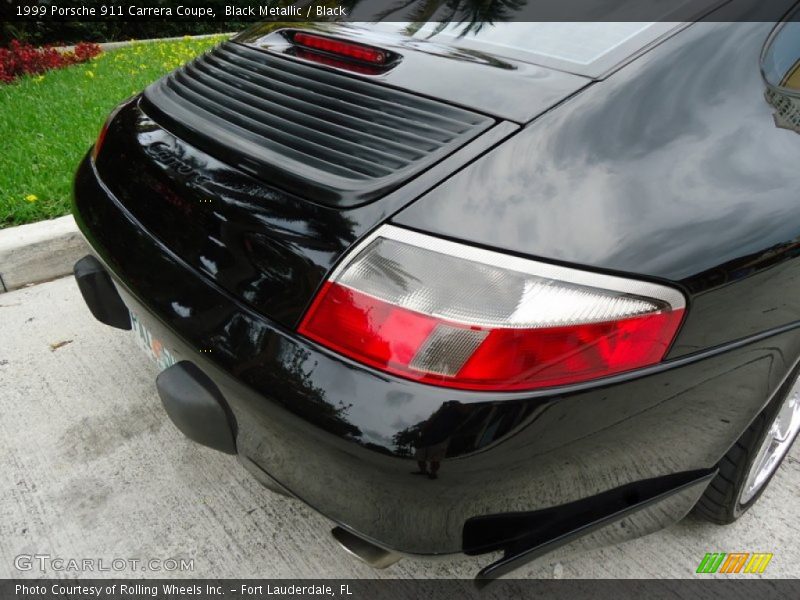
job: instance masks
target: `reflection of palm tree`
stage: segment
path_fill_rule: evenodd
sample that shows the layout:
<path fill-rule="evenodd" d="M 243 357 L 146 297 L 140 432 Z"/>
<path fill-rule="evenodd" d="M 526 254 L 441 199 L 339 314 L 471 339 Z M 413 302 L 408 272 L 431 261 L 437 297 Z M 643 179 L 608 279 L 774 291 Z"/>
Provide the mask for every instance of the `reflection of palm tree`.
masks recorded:
<path fill-rule="evenodd" d="M 361 429 L 349 422 L 347 414 L 352 405 L 342 401 L 332 402 L 327 399 L 325 389 L 315 384 L 312 374 L 316 364 L 311 362 L 311 352 L 299 347 L 283 347 L 278 337 L 270 334 L 268 327 L 261 322 L 236 314 L 223 325 L 224 335 L 213 337 L 207 344 L 215 349 L 215 356 L 234 375 L 255 389 L 263 392 L 275 401 L 280 402 L 288 409 L 325 430 L 340 436 L 359 438 L 362 434 Z M 276 362 L 265 369 L 264 356 L 276 356 Z M 280 390 L 292 390 L 293 394 L 283 394 Z M 247 360 L 240 359 L 242 355 L 252 356 Z M 231 345 L 236 339 L 236 346 Z"/>
<path fill-rule="evenodd" d="M 400 263 L 394 260 L 382 257 L 378 260 L 367 260 L 362 262 L 359 266 L 362 271 L 362 276 L 367 279 L 388 279 L 393 283 L 404 291 L 408 291 L 409 284 L 413 282 L 420 283 L 422 282 L 402 267 Z M 367 254 L 366 250 L 363 254 Z"/>
<path fill-rule="evenodd" d="M 377 20 L 384 20 L 396 13 L 400 12 L 402 18 L 412 21 L 406 29 L 407 35 L 413 35 L 429 22 L 438 22 L 437 26 L 430 35 L 431 37 L 439 33 L 450 23 L 457 23 L 464 26 L 458 35 L 464 36 L 470 33 L 477 33 L 487 24 L 510 20 L 517 11 L 527 4 L 527 0 L 422 0 L 401 0 L 401 2 L 378 15 Z M 403 13 L 412 6 L 416 7 L 407 14 Z"/>
<path fill-rule="evenodd" d="M 402 456 L 411 456 L 413 453 L 418 441 L 422 427 L 427 421 L 422 421 L 396 433 L 392 439 L 397 455 Z"/>
<path fill-rule="evenodd" d="M 326 430 L 340 436 L 345 435 L 353 437 L 361 437 L 361 430 L 349 422 L 346 414 L 353 404 L 346 404 L 341 400 L 336 403 L 326 400 L 326 393 L 324 389 L 314 384 L 311 377 L 311 373 L 316 364 L 307 369 L 305 366 L 310 356 L 307 350 L 296 348 L 289 360 L 284 360 L 282 365 L 284 386 L 288 383 L 288 389 L 292 389 L 295 393 L 291 399 L 291 408 L 296 412 L 302 413 L 306 418 L 322 427 Z"/>

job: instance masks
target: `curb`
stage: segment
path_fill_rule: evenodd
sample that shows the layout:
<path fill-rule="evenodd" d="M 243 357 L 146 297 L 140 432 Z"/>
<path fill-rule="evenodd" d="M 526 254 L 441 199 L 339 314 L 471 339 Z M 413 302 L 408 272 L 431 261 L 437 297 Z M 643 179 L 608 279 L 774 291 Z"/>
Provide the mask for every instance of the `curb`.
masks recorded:
<path fill-rule="evenodd" d="M 0 230 L 0 293 L 9 291 L 71 274 L 74 263 L 89 252 L 89 248 L 79 231 L 72 215 L 68 215 L 55 219 L 13 227 Z"/>
<path fill-rule="evenodd" d="M 221 32 L 219 33 L 214 33 L 189 36 L 176 36 L 161 38 L 155 38 L 128 40 L 124 40 L 109 42 L 100 42 L 98 44 L 103 51 L 112 50 L 133 45 L 157 43 L 160 42 L 177 41 L 189 38 L 193 40 L 199 40 L 222 36 L 232 37 L 238 32 Z M 74 50 L 75 45 L 68 45 L 66 46 L 55 46 L 54 49 L 60 52 L 69 52 Z"/>
<path fill-rule="evenodd" d="M 73 217 L 69 215 L 59 218 L 4 229 L 0 229 L 0 294 L 31 285 L 51 280 L 71 274 L 75 262 L 89 252 L 89 248 L 79 231 Z M 175 37 L 109 42 L 99 44 L 104 51 L 132 45 L 185 39 L 185 35 Z M 194 39 L 202 39 L 220 36 L 230 36 L 234 33 L 213 33 L 190 37 Z M 72 51 L 75 46 L 62 46 L 55 48 L 60 51 Z"/>

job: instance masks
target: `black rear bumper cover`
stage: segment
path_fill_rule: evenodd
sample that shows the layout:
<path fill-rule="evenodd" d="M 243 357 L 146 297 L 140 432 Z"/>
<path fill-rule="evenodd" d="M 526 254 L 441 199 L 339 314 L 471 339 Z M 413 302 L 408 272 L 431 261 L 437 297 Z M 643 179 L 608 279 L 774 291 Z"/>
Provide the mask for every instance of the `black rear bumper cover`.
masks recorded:
<path fill-rule="evenodd" d="M 505 547 L 509 563 L 550 539 L 565 538 L 616 514 L 648 513 L 646 517 L 627 521 L 634 526 L 615 527 L 613 518 L 595 542 L 612 543 L 657 529 L 683 516 L 702 492 L 715 465 L 781 383 L 799 349 L 794 332 L 784 332 L 707 355 L 676 361 L 645 373 L 619 377 L 597 384 L 530 393 L 496 394 L 455 391 L 417 384 L 382 374 L 332 354 L 254 312 L 170 252 L 138 223 L 106 190 L 87 157 L 77 173 L 74 216 L 94 251 L 109 269 L 124 301 L 182 359 L 193 361 L 219 387 L 237 423 L 236 446 L 240 456 L 326 516 L 378 545 L 407 554 L 434 555 L 465 551 L 473 554 Z M 413 448 L 402 437 L 449 401 L 458 401 L 464 415 L 454 424 L 449 449 L 436 482 L 414 476 Z M 563 515 L 562 526 L 539 538 L 522 535 L 506 542 L 478 533 L 475 524 L 489 516 L 535 515 Z M 603 509 L 586 510 L 594 498 L 613 498 Z M 653 503 L 670 500 L 672 509 L 647 511 Z M 625 490 L 637 492 L 625 504 Z"/>

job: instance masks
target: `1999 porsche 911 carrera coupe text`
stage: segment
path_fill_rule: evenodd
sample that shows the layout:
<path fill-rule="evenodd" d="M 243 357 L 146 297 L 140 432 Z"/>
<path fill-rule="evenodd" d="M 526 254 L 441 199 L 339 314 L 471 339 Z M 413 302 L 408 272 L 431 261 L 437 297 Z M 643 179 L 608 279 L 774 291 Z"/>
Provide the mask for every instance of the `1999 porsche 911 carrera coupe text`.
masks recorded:
<path fill-rule="evenodd" d="M 170 418 L 189 438 L 237 457 L 265 486 L 301 499 L 337 523 L 334 534 L 344 547 L 378 567 L 408 555 L 504 553 L 478 575 L 489 580 L 565 544 L 576 549 L 617 542 L 663 528 L 692 510 L 718 523 L 732 522 L 757 500 L 800 428 L 800 23 L 791 17 L 783 23 L 504 23 L 470 28 L 340 24 L 253 27 L 147 88 L 114 111 L 76 175 L 74 214 L 94 253 L 75 264 L 75 276 L 89 308 L 101 322 L 133 332 L 160 363 L 157 389 Z"/>

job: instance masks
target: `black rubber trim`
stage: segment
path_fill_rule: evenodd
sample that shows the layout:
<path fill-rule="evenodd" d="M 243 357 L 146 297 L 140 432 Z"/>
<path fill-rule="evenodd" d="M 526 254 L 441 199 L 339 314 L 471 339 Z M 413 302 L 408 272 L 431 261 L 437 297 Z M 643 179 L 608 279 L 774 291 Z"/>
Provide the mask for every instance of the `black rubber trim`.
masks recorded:
<path fill-rule="evenodd" d="M 476 577 L 476 585 L 480 588 L 484 587 L 491 581 L 520 567 L 527 563 L 577 539 L 621 520 L 630 515 L 694 486 L 706 485 L 717 475 L 717 469 L 681 473 L 615 488 L 596 496 L 553 508 L 529 513 L 514 513 L 482 516 L 468 520 L 464 527 L 464 547 L 482 545 L 481 552 L 504 549 L 504 556 L 481 570 Z M 466 550 L 467 555 L 479 552 Z"/>
<path fill-rule="evenodd" d="M 766 406 L 750 424 L 737 441 L 721 459 L 718 465 L 719 473 L 709 486 L 694 508 L 695 514 L 711 522 L 721 525 L 733 523 L 756 503 L 780 468 L 775 469 L 752 498 L 744 504 L 740 503 L 740 498 L 748 472 L 756 458 L 761 445 L 792 388 L 800 372 L 800 365 L 796 364 L 787 375 L 785 379 L 776 392 L 769 400 Z"/>
<path fill-rule="evenodd" d="M 73 271 L 79 289 L 90 311 L 97 320 L 107 325 L 124 330 L 131 330 L 130 313 L 118 293 L 109 275 L 98 259 L 91 255 L 87 255 L 75 263 Z"/>
<path fill-rule="evenodd" d="M 181 361 L 161 372 L 156 379 L 156 386 L 163 405 L 171 420 L 182 433 L 195 442 L 228 454 L 236 454 L 236 431 L 235 420 L 231 411 L 218 387 L 198 366 L 189 361 Z"/>

